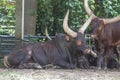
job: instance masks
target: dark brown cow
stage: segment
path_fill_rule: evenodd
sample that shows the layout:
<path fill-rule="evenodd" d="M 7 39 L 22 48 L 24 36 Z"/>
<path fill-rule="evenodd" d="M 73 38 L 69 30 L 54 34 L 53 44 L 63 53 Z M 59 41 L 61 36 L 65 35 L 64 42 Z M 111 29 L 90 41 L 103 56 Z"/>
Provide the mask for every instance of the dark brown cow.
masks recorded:
<path fill-rule="evenodd" d="M 20 49 L 16 50 L 12 52 L 4 58 L 4 63 L 6 67 L 11 67 L 26 68 L 33 68 L 34 66 L 29 65 L 30 62 L 37 63 L 38 63 L 43 67 L 48 64 L 52 64 L 54 65 L 61 66 L 63 68 L 75 68 L 75 66 L 70 63 L 70 59 L 69 57 L 70 55 L 68 51 L 67 50 L 67 43 L 70 42 L 66 40 L 66 35 L 64 34 L 57 34 L 55 39 L 42 43 L 38 43 L 30 45 L 27 46 Z"/>
<path fill-rule="evenodd" d="M 98 68 L 100 69 L 102 68 L 107 69 L 107 64 L 109 63 L 109 59 L 113 58 L 114 52 L 113 54 L 114 50 L 114 47 L 115 49 L 117 45 L 120 44 L 120 15 L 114 18 L 108 19 L 100 18 L 94 15 L 93 13 L 88 6 L 88 0 L 84 0 L 84 5 L 85 9 L 89 16 L 93 15 L 91 16 L 93 16 L 92 24 L 93 22 L 92 26 L 93 30 L 91 36 L 93 38 L 96 40 L 97 40 L 98 46 L 98 61 L 97 65 L 98 63 Z M 119 55 L 119 65 L 120 63 L 120 53 Z"/>
<path fill-rule="evenodd" d="M 68 19 L 69 11 L 68 11 L 64 19 L 63 23 L 63 27 L 65 31 L 68 35 L 62 34 L 61 33 L 56 35 L 54 39 L 43 43 L 39 43 L 31 45 L 29 45 L 23 48 L 16 50 L 12 52 L 4 58 L 4 63 L 6 67 L 10 67 L 27 68 L 31 68 L 35 67 L 28 64 L 31 62 L 32 62 L 40 64 L 42 67 L 49 64 L 53 64 L 55 66 L 59 66 L 63 68 L 71 68 L 71 69 L 76 67 L 76 65 L 75 65 L 77 61 L 73 61 L 76 57 L 76 52 L 80 54 L 80 52 L 83 52 L 83 54 L 91 54 L 95 56 L 97 55 L 92 51 L 87 48 L 85 39 L 83 35 L 84 32 L 87 27 L 91 21 L 92 19 L 92 17 L 89 18 L 86 22 L 80 29 L 78 33 L 77 33 L 73 31 L 69 28 L 67 22 L 68 24 Z M 68 36 L 69 35 L 71 36 Z"/>

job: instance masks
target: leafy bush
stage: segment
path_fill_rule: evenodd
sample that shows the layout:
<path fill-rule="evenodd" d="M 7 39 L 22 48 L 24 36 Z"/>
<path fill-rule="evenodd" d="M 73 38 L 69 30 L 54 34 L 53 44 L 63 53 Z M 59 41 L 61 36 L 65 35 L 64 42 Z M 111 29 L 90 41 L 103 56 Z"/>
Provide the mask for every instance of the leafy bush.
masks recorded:
<path fill-rule="evenodd" d="M 7 0 L 1 0 L 1 2 L 0 2 L 0 34 L 14 34 L 14 28 L 13 27 L 15 27 L 15 5 L 12 5 L 8 3 L 8 1 Z M 12 28 L 11 28 L 12 27 Z M 4 29 L 3 29 L 4 28 Z"/>
<path fill-rule="evenodd" d="M 62 28 L 62 22 L 64 17 L 67 10 L 68 9 L 70 9 L 69 24 L 72 29 L 76 31 L 82 26 L 88 17 L 87 13 L 85 12 L 83 4 L 83 0 L 38 0 L 38 6 L 37 15 L 38 13 L 37 20 L 36 33 L 40 35 L 44 35 L 44 31 L 46 26 L 50 28 L 49 29 L 48 32 L 49 30 L 50 35 L 53 35 L 58 32 L 64 32 Z M 106 0 L 89 0 L 89 5 L 91 9 L 92 9 L 95 14 L 96 15 L 100 17 L 111 18 L 109 17 L 118 16 L 116 15 L 120 14 L 120 9 L 119 11 L 120 5 L 120 0 L 108 0 L 110 1 Z M 86 32 L 90 34 L 91 28 L 89 27 Z"/>

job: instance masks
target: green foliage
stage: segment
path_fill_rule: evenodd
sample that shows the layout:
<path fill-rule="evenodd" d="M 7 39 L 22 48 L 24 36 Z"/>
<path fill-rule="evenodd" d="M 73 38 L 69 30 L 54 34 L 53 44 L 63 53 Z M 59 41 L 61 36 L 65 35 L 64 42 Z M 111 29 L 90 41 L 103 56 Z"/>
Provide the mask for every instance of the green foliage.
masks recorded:
<path fill-rule="evenodd" d="M 97 16 L 102 17 L 108 18 L 116 16 L 120 14 L 120 10 L 119 12 L 120 6 L 120 0 L 95 0 L 96 4 L 95 2 L 95 9 L 94 14 L 95 12 Z"/>
<path fill-rule="evenodd" d="M 12 29 L 8 27 L 12 27 L 13 28 L 15 26 L 15 5 L 11 5 L 7 3 L 7 0 L 2 0 L 0 1 L 0 34 L 14 34 L 14 29 Z M 4 28 L 3 30 L 2 28 Z M 7 28 L 6 30 L 5 28 Z M 9 28 L 9 29 L 8 29 Z"/>
<path fill-rule="evenodd" d="M 38 35 L 45 35 L 44 33 L 45 27 L 49 27 L 48 31 L 50 35 L 54 35 L 56 33 L 60 32 L 64 32 L 62 26 L 63 19 L 66 13 L 67 9 L 70 9 L 69 23 L 69 27 L 73 30 L 76 31 L 83 25 L 86 20 L 87 20 L 88 16 L 84 9 L 83 0 L 38 0 L 38 10 L 36 11 L 38 11 L 37 15 L 38 13 L 37 20 L 37 28 L 36 33 L 37 31 Z M 92 10 L 95 14 L 96 15 L 100 17 L 103 17 L 108 18 L 116 16 L 120 14 L 120 0 L 89 0 L 89 5 Z M 86 32 L 90 34 L 91 28 L 89 27 Z"/>
<path fill-rule="evenodd" d="M 45 35 L 45 27 L 48 27 L 48 31 L 50 35 L 54 35 L 59 32 L 64 32 L 62 27 L 63 19 L 66 13 L 67 9 L 71 10 L 70 11 L 69 20 L 69 26 L 72 30 L 77 31 L 85 22 L 88 18 L 88 16 L 84 9 L 83 0 L 38 0 L 37 11 L 37 17 L 36 34 L 39 35 Z M 97 16 L 102 17 L 108 18 L 116 16 L 120 14 L 120 0 L 89 0 L 89 5 L 92 10 Z M 13 31 L 8 28 L 3 30 L 1 27 L 4 26 L 8 27 L 13 26 L 15 26 L 15 5 L 11 5 L 7 3 L 7 0 L 1 0 L 0 5 L 0 34 L 14 34 L 14 31 Z M 29 10 L 28 10 L 30 15 L 34 16 L 36 14 L 33 11 Z M 86 32 L 90 34 L 91 28 L 89 27 Z"/>
<path fill-rule="evenodd" d="M 49 27 L 49 31 L 50 35 L 54 35 L 56 33 L 60 32 L 64 32 L 62 27 L 63 19 L 67 11 L 67 9 L 70 9 L 69 24 L 72 29 L 76 31 L 80 28 L 81 25 L 85 22 L 88 17 L 83 8 L 83 1 L 81 0 L 82 1 L 76 0 L 70 0 L 72 1 L 66 0 L 38 0 L 38 8 L 37 12 L 38 10 L 37 14 L 38 12 L 37 21 L 37 33 L 41 33 L 38 35 L 44 35 L 44 33 L 45 27 Z"/>

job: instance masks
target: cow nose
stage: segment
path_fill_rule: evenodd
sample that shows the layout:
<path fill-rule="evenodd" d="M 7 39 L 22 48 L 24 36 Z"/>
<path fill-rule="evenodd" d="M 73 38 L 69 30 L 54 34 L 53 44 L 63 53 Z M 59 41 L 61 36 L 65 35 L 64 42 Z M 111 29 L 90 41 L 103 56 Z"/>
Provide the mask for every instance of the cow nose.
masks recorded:
<path fill-rule="evenodd" d="M 86 49 L 82 52 L 85 54 L 89 54 L 90 52 L 90 50 L 88 49 Z"/>
<path fill-rule="evenodd" d="M 86 49 L 82 52 L 85 54 L 90 54 L 94 57 L 97 57 L 97 54 L 93 51 L 89 49 Z"/>

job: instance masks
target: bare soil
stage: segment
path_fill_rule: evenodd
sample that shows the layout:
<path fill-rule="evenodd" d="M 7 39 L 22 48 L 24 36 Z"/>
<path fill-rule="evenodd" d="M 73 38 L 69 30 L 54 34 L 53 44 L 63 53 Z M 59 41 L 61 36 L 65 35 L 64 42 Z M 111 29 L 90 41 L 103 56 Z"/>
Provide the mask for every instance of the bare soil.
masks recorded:
<path fill-rule="evenodd" d="M 62 69 L 45 69 L 47 70 L 43 69 L 10 69 L 0 68 L 0 80 L 120 80 L 120 70 L 101 70 L 87 69 L 89 70 L 81 69 L 76 69 L 72 70 Z"/>

